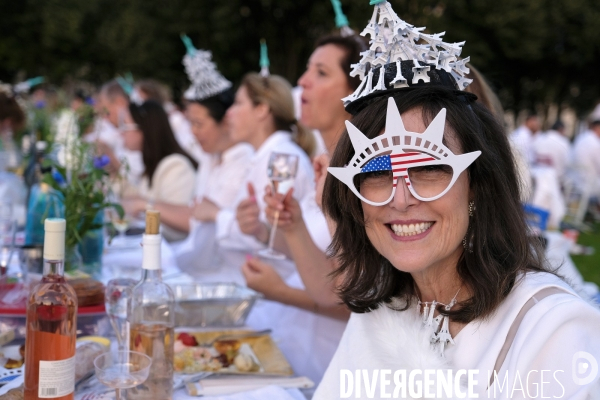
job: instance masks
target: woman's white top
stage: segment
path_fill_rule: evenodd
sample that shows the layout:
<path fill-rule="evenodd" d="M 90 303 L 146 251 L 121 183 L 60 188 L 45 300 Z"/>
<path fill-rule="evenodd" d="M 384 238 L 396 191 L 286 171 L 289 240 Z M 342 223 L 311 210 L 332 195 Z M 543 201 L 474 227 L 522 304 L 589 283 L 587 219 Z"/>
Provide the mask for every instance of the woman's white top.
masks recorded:
<path fill-rule="evenodd" d="M 352 390 L 351 398 L 385 398 L 385 393 L 394 393 L 394 373 L 401 380 L 403 370 L 406 374 L 406 388 L 408 392 L 410 372 L 414 370 L 416 381 L 425 382 L 425 370 L 449 370 L 456 377 L 461 369 L 468 372 L 458 378 L 464 387 L 468 388 L 467 374 L 472 370 L 471 391 L 481 398 L 512 399 L 537 398 L 593 399 L 600 395 L 599 377 L 600 345 L 600 311 L 577 296 L 565 282 L 550 273 L 527 273 L 515 286 L 508 296 L 489 318 L 468 323 L 454 338 L 455 344 L 447 346 L 444 359 L 430 347 L 428 336 L 423 334 L 422 324 L 415 305 L 405 311 L 395 311 L 386 306 L 380 306 L 377 310 L 362 314 L 352 314 L 338 348 L 313 399 L 318 400 L 338 399 Z M 524 305 L 541 290 L 548 288 L 559 288 L 558 293 L 543 297 L 525 313 L 494 382 L 489 386 L 496 362 L 512 325 Z M 362 392 L 356 397 L 357 370 L 361 370 Z M 370 388 L 376 370 L 378 374 L 375 380 L 375 388 Z M 435 395 L 438 386 L 434 383 L 430 389 Z M 436 398 L 456 398 L 456 388 L 453 396 Z M 351 378 L 354 388 L 348 386 Z M 380 379 L 383 370 L 385 379 Z"/>
<path fill-rule="evenodd" d="M 252 236 L 246 235 L 241 232 L 236 219 L 236 209 L 240 202 L 248 198 L 247 184 L 251 182 L 255 188 L 256 200 L 260 210 L 260 220 L 266 223 L 264 195 L 266 187 L 271 184 L 267 172 L 268 163 L 272 152 L 294 154 L 298 156 L 298 170 L 293 184 L 294 190 L 293 196 L 300 202 L 307 196 L 309 196 L 314 186 L 314 172 L 309 158 L 306 154 L 292 139 L 291 133 L 286 131 L 277 131 L 268 137 L 258 150 L 254 154 L 246 166 L 245 180 L 238 188 L 236 200 L 231 208 L 223 209 L 218 213 L 216 221 L 216 234 L 220 245 L 225 248 L 244 250 L 257 250 L 265 247 L 265 245 Z"/>
<path fill-rule="evenodd" d="M 220 154 L 211 154 L 205 153 L 201 159 L 196 182 L 195 198 L 198 203 L 205 197 L 222 209 L 231 209 L 235 204 L 238 193 L 246 178 L 248 164 L 254 152 L 253 147 L 245 143 L 241 143 L 233 146 Z M 173 248 L 177 259 L 178 266 L 184 271 L 194 277 L 208 268 L 214 267 L 219 261 L 216 257 L 215 223 L 200 222 L 192 217 L 189 222 L 190 226 L 189 234 L 185 240 Z"/>
<path fill-rule="evenodd" d="M 220 154 L 211 154 L 205 153 L 201 160 L 197 176 L 195 197 L 198 202 L 205 197 L 217 205 L 221 208 L 232 208 L 236 199 L 241 186 L 246 179 L 247 167 L 254 152 L 253 147 L 245 143 L 240 143 L 231 147 Z"/>
<path fill-rule="evenodd" d="M 180 154 L 171 154 L 160 161 L 154 173 L 152 180 L 152 184 L 150 187 L 148 177 L 144 176 L 140 184 L 138 193 L 142 197 L 147 200 L 155 202 L 162 202 L 177 205 L 188 205 L 193 198 L 196 172 L 192 164 L 188 158 Z M 163 225 L 163 235 L 167 241 L 172 241 L 184 239 L 186 234 Z"/>

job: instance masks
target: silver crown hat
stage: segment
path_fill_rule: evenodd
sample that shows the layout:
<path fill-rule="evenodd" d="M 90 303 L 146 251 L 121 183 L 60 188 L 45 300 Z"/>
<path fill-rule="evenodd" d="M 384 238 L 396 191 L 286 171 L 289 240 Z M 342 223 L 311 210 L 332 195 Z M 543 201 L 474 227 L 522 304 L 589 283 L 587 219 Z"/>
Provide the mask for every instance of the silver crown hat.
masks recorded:
<path fill-rule="evenodd" d="M 387 0 L 371 0 L 370 4 L 375 6 L 371 20 L 360 35 L 365 37 L 370 36 L 370 48 L 361 53 L 362 59 L 357 63 L 352 65 L 350 76 L 360 76 L 361 83 L 354 93 L 342 99 L 347 111 L 354 115 L 368 104 L 372 99 L 388 93 L 424 85 L 442 85 L 461 92 L 473 81 L 465 76 L 470 72 L 466 64 L 470 58 L 459 59 L 464 42 L 454 43 L 446 43 L 441 39 L 445 32 L 434 34 L 423 34 L 424 27 L 417 28 L 399 18 Z M 464 92 L 465 97 L 476 98 L 473 94 Z"/>
<path fill-rule="evenodd" d="M 199 50 L 194 47 L 189 37 L 185 35 L 181 35 L 182 40 L 187 48 L 187 52 L 183 59 L 183 63 L 187 74 L 191 82 L 191 86 L 184 92 L 184 98 L 188 100 L 193 100 L 200 101 L 219 94 L 232 87 L 232 83 L 221 75 L 212 59 L 211 51 Z"/>

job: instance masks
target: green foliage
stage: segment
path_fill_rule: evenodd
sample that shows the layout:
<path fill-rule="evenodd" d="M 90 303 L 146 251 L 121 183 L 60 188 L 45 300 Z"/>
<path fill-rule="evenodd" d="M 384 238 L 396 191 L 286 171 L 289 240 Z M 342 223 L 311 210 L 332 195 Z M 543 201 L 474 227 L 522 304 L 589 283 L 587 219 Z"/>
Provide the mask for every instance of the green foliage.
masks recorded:
<path fill-rule="evenodd" d="M 211 50 L 219 68 L 228 79 L 238 81 L 247 71 L 259 71 L 259 40 L 264 37 L 269 45 L 272 73 L 284 76 L 293 83 L 299 78 L 319 36 L 335 31 L 335 15 L 330 0 L 301 1 L 293 0 L 168 0 L 131 0 L 123 2 L 108 0 L 23 0 L 18 2 L 0 1 L 0 80 L 15 82 L 21 76 L 45 75 L 50 81 L 60 84 L 75 79 L 85 80 L 98 84 L 130 70 L 136 78 L 155 78 L 170 84 L 177 99 L 188 84 L 181 62 L 185 49 L 178 36 L 186 32 L 198 48 Z M 572 106 L 582 114 L 594 106 L 600 92 L 600 82 L 595 73 L 600 60 L 600 7 L 597 0 L 390 0 L 399 17 L 417 26 L 426 26 L 429 33 L 447 31 L 446 41 L 466 41 L 463 54 L 471 56 L 471 62 L 489 79 L 508 109 L 532 108 L 536 105 L 553 103 Z M 342 8 L 354 29 L 361 30 L 366 24 L 373 10 L 368 0 L 342 0 Z"/>
<path fill-rule="evenodd" d="M 594 282 L 600 286 L 600 223 L 593 224 L 593 229 L 588 232 L 583 232 L 579 235 L 578 244 L 585 246 L 589 246 L 594 248 L 594 254 L 590 255 L 571 255 L 573 261 L 582 275 L 585 281 Z"/>
<path fill-rule="evenodd" d="M 93 144 L 78 142 L 75 144 L 71 144 L 68 149 L 69 156 L 67 162 L 70 168 L 64 167 L 53 161 L 47 161 L 48 166 L 52 166 L 52 171 L 43 175 L 43 182 L 48 184 L 56 191 L 64 206 L 66 225 L 66 233 L 65 244 L 68 249 L 81 242 L 86 232 L 93 229 L 102 228 L 101 224 L 96 223 L 96 216 L 106 208 L 113 208 L 123 219 L 124 211 L 121 205 L 107 201 L 109 186 L 108 174 L 103 168 L 105 161 L 100 157 L 94 157 Z"/>

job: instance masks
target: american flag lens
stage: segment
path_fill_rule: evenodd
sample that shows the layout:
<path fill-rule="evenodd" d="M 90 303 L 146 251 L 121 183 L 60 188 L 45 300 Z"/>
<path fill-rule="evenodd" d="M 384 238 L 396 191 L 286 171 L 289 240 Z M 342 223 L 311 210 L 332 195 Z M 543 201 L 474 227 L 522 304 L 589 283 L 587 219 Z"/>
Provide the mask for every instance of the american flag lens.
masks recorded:
<path fill-rule="evenodd" d="M 450 165 L 440 163 L 437 159 L 425 153 L 417 152 L 406 152 L 408 153 L 393 154 L 376 157 L 366 163 L 359 173 L 353 179 L 354 185 L 358 193 L 368 201 L 378 203 L 385 203 L 390 202 L 398 184 L 404 183 L 412 193 L 423 199 L 428 199 L 440 195 L 450 186 L 454 174 L 453 169 Z"/>

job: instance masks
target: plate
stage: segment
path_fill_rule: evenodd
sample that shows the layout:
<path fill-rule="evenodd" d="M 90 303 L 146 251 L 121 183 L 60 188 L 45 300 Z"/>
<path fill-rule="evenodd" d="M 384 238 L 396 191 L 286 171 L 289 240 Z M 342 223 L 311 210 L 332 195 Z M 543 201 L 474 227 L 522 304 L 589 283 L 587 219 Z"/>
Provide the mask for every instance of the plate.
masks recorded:
<path fill-rule="evenodd" d="M 247 372 L 241 372 L 234 368 L 225 368 L 214 372 L 221 374 L 254 375 L 260 376 L 264 375 L 283 376 L 290 376 L 294 374 L 293 370 L 288 361 L 269 335 L 264 335 L 257 337 L 251 337 L 236 339 L 241 342 L 239 353 L 247 353 L 250 357 L 254 357 L 259 367 L 259 371 Z M 179 330 L 195 337 L 198 343 L 207 343 L 220 336 L 227 335 L 238 335 L 253 332 L 252 330 L 242 329 L 232 329 L 228 330 L 208 331 Z M 179 372 L 180 374 L 185 375 L 184 373 Z"/>
<path fill-rule="evenodd" d="M 22 358 L 19 351 L 20 345 L 9 345 L 0 348 L 0 386 L 3 386 L 22 375 L 24 370 L 22 366 L 17 368 L 13 368 L 9 369 L 3 367 L 9 359 L 18 360 L 22 360 Z"/>

